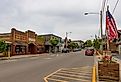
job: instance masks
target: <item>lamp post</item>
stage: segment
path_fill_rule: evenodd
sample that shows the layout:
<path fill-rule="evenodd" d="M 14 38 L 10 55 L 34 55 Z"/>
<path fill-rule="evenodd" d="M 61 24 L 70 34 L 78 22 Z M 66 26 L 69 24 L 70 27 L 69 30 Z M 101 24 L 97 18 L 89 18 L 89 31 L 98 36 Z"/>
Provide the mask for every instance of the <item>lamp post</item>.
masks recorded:
<path fill-rule="evenodd" d="M 65 44 L 65 48 L 67 48 L 68 40 L 68 34 L 73 32 L 66 32 Z"/>
<path fill-rule="evenodd" d="M 68 34 L 73 32 L 66 32 L 66 37 L 68 37 Z"/>
<path fill-rule="evenodd" d="M 102 23 L 102 11 L 100 11 L 100 13 L 91 12 L 89 13 L 87 12 L 83 14 L 85 15 L 92 14 L 96 14 L 100 15 L 100 22 L 101 34 L 101 39 L 103 40 L 103 34 Z M 102 51 L 103 49 L 103 44 L 102 43 L 104 42 L 102 41 L 101 43 L 102 45 L 100 46 L 101 48 Z"/>
<path fill-rule="evenodd" d="M 100 22 L 101 34 L 101 38 L 103 37 L 103 33 L 102 29 L 103 31 L 102 26 L 102 11 L 100 11 L 100 13 L 91 12 L 89 13 L 87 12 L 83 14 L 85 15 L 92 14 L 96 14 L 100 15 Z"/>

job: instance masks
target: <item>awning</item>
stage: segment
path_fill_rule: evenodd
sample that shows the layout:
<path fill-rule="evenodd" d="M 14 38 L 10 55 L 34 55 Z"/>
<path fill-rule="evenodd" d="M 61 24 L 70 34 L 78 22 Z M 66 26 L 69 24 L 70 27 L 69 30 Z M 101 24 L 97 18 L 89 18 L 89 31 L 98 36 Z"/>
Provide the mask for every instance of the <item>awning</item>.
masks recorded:
<path fill-rule="evenodd" d="M 14 45 L 22 45 L 26 46 L 28 44 L 21 42 L 15 42 Z"/>
<path fill-rule="evenodd" d="M 13 42 L 7 41 L 5 41 L 5 43 L 10 44 Z"/>

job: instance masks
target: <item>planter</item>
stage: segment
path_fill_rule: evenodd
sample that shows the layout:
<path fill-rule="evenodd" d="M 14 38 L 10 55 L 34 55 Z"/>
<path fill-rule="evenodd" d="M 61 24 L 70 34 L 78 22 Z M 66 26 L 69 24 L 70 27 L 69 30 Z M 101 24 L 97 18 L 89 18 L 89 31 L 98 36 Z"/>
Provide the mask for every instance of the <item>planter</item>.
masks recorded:
<path fill-rule="evenodd" d="M 99 62 L 98 63 L 98 71 L 99 81 L 113 82 L 119 82 L 119 64 L 114 62 L 109 63 Z"/>

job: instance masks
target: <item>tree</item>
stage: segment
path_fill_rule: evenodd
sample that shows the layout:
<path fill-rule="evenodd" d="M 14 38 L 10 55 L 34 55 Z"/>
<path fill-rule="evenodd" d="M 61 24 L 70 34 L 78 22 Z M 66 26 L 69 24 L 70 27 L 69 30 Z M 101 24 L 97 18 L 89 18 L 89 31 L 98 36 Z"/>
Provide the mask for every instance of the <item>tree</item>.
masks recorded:
<path fill-rule="evenodd" d="M 93 44 L 91 40 L 88 40 L 83 44 L 87 47 L 91 47 Z"/>
<path fill-rule="evenodd" d="M 72 49 L 76 48 L 80 48 L 79 47 L 78 43 L 70 42 L 68 46 L 68 48 Z"/>
<path fill-rule="evenodd" d="M 44 45 L 45 39 L 43 36 L 40 35 L 36 37 L 36 42 L 39 44 Z"/>
<path fill-rule="evenodd" d="M 8 44 L 4 43 L 6 42 L 2 40 L 0 40 L 0 53 L 3 53 L 4 56 L 8 56 L 7 52 L 8 50 Z"/>
<path fill-rule="evenodd" d="M 54 54 L 55 52 L 55 47 L 59 42 L 60 41 L 56 38 L 52 39 L 51 38 L 50 42 L 54 49 Z"/>
<path fill-rule="evenodd" d="M 93 46 L 95 49 L 99 49 L 101 44 L 101 39 L 94 39 L 93 42 Z"/>
<path fill-rule="evenodd" d="M 71 42 L 68 44 L 68 48 L 73 49 L 74 49 L 75 45 L 75 43 L 73 42 Z"/>
<path fill-rule="evenodd" d="M 5 42 L 5 41 L 0 40 L 0 52 L 6 52 L 8 48 L 8 46 Z"/>
<path fill-rule="evenodd" d="M 75 43 L 75 48 L 79 48 L 79 47 L 78 43 Z"/>

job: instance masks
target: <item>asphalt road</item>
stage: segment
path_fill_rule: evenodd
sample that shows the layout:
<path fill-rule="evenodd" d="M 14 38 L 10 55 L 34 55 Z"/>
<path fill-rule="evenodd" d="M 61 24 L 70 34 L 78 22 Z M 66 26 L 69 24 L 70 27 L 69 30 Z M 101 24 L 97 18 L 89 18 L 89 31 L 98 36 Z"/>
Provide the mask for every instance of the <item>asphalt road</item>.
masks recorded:
<path fill-rule="evenodd" d="M 84 55 L 84 51 L 82 51 L 80 52 L 69 53 L 65 54 L 67 53 L 61 54 L 54 54 L 42 56 L 36 57 L 26 58 L 20 59 L 8 60 L 0 61 L 0 82 L 44 82 L 43 78 L 49 74 L 61 68 L 74 67 L 92 66 L 93 66 L 93 57 L 91 56 L 86 56 Z"/>

